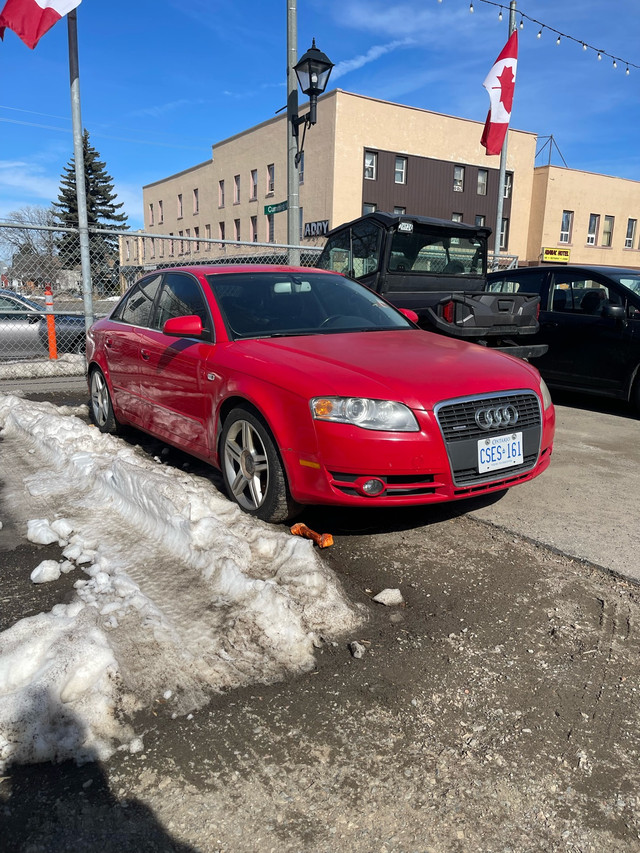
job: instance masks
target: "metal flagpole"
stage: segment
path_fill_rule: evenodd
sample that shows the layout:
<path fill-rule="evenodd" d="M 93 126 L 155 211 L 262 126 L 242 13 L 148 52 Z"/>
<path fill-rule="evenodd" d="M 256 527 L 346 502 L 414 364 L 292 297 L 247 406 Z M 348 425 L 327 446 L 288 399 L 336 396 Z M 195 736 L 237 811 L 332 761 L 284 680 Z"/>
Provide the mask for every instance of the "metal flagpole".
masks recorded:
<path fill-rule="evenodd" d="M 496 224 L 494 234 L 494 255 L 500 255 L 500 247 L 501 240 L 503 205 L 505 187 L 508 135 L 508 127 L 500 154 L 499 181 L 496 218 Z M 509 37 L 516 30 L 516 0 L 511 0 L 510 4 L 509 21 Z"/>
<path fill-rule="evenodd" d="M 73 136 L 79 235 L 82 278 L 82 287 L 86 329 L 88 330 L 93 321 L 92 290 L 86 193 L 83 147 L 83 133 L 80 103 L 79 72 L 77 32 L 77 14 L 75 9 L 68 13 L 69 65 Z"/>
<path fill-rule="evenodd" d="M 296 266 L 300 264 L 300 236 L 299 213 L 299 174 L 296 162 L 297 144 L 297 139 L 294 134 L 294 119 L 298 114 L 298 82 L 294 67 L 297 62 L 297 0 L 286 0 L 287 4 L 287 156 L 287 241 L 290 247 L 297 247 L 289 250 L 289 264 Z"/>

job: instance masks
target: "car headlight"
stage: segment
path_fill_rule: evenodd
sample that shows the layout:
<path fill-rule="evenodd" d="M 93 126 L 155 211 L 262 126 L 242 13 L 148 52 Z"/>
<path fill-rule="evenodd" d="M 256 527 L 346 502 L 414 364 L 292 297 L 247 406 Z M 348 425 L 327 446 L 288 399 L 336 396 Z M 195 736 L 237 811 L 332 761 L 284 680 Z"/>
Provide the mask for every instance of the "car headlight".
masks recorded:
<path fill-rule="evenodd" d="M 543 403 L 545 411 L 551 406 L 552 400 L 550 392 L 544 380 L 541 377 L 540 382 L 540 389 L 542 396 Z"/>
<path fill-rule="evenodd" d="M 393 401 L 351 397 L 317 397 L 310 400 L 310 405 L 312 417 L 317 420 L 346 423 L 370 430 L 411 432 L 420 430 L 417 421 L 413 413 L 406 405 Z"/>

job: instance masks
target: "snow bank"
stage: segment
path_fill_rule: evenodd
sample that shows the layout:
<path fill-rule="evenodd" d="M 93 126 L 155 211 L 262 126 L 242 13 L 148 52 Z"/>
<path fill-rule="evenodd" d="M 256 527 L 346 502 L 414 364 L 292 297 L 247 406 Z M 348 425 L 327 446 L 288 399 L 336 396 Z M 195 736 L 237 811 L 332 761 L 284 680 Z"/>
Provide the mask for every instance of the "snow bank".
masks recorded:
<path fill-rule="evenodd" d="M 60 562 L 44 561 L 32 572 L 34 582 L 45 582 L 78 567 L 84 574 L 76 581 L 73 603 L 18 623 L 0 636 L 0 762 L 107 756 L 117 745 L 140 748 L 130 728 L 117 722 L 119 711 L 158 703 L 175 717 L 204 704 L 212 692 L 255 682 L 270 682 L 314 668 L 314 648 L 353 629 L 362 617 L 345 597 L 337 579 L 314 553 L 312 543 L 250 518 L 219 493 L 210 482 L 149 459 L 141 451 L 86 424 L 66 409 L 0 394 L 0 423 L 8 503 L 31 542 L 58 543 L 62 550 Z"/>
<path fill-rule="evenodd" d="M 87 373 L 87 364 L 85 356 L 67 353 L 63 353 L 53 360 L 48 359 L 4 361 L 0 364 L 0 379 L 27 379 L 66 376 L 81 376 Z"/>

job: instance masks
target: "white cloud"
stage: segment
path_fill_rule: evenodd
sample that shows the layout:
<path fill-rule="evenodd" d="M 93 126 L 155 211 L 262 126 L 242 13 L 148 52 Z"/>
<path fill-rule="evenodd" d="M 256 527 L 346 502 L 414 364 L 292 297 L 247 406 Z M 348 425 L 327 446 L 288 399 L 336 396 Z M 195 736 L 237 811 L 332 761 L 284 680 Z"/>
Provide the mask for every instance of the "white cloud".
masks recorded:
<path fill-rule="evenodd" d="M 370 48 L 366 53 L 347 60 L 343 60 L 337 63 L 332 71 L 331 78 L 332 82 L 344 75 L 360 68 L 399 48 L 415 45 L 415 41 L 411 38 L 406 38 L 381 45 L 377 45 Z"/>

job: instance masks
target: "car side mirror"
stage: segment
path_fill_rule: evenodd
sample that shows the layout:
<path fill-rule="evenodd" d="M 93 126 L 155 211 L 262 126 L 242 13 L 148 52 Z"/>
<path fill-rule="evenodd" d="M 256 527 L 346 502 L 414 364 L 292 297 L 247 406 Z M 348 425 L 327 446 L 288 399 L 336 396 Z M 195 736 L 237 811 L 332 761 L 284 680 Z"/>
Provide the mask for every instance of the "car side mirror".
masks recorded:
<path fill-rule="evenodd" d="M 203 332 L 202 319 L 197 315 L 187 315 L 171 318 L 165 322 L 162 330 L 164 334 L 179 337 L 201 337 Z"/>
<path fill-rule="evenodd" d="M 399 310 L 407 319 L 416 324 L 418 324 L 419 319 L 419 315 L 413 310 L 404 308 L 400 308 Z"/>
<path fill-rule="evenodd" d="M 617 320 L 621 320 L 625 319 L 626 315 L 624 306 L 620 305 L 614 305 L 608 304 L 603 307 L 602 316 L 608 318 Z"/>

